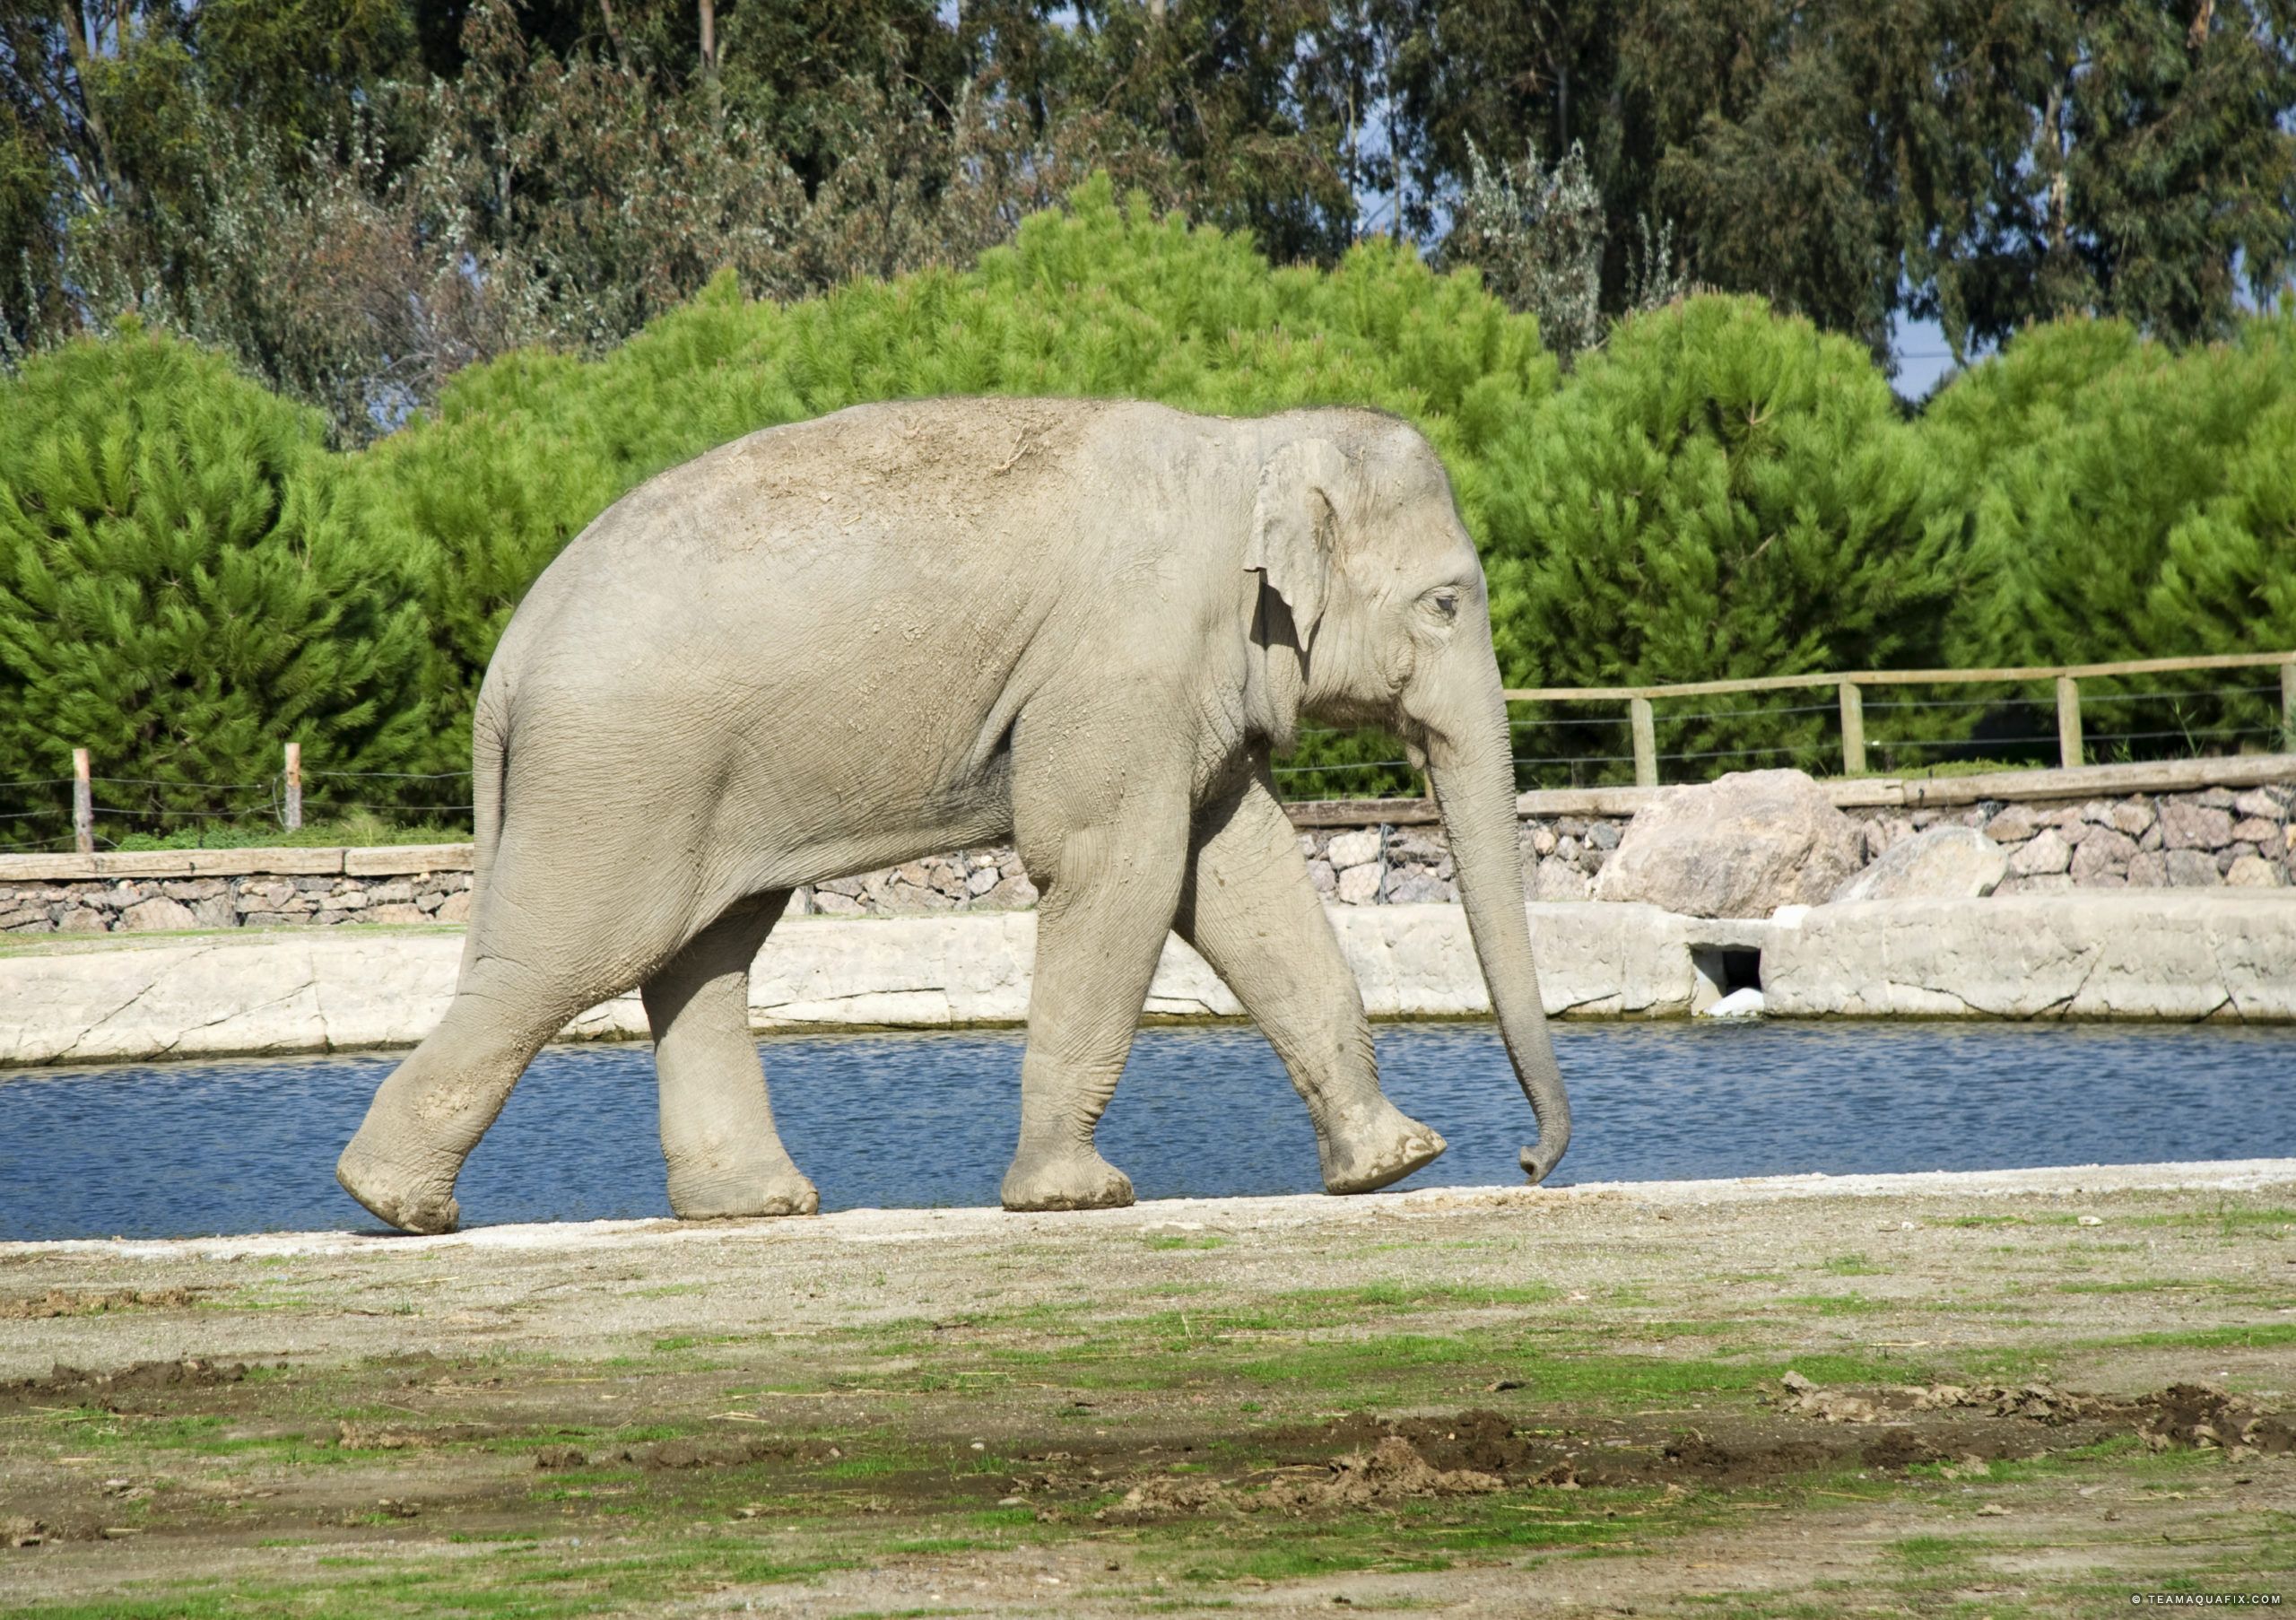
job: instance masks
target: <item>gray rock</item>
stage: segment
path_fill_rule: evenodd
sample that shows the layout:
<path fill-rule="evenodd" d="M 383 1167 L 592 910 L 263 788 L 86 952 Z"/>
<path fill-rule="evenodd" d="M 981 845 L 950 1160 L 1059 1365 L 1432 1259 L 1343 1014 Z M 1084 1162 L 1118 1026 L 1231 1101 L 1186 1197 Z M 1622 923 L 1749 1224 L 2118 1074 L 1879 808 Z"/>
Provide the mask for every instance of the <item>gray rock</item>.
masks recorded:
<path fill-rule="evenodd" d="M 1413 873 L 1390 884 L 1387 899 L 1390 904 L 1444 902 L 1451 899 L 1448 885 L 1430 874 Z"/>
<path fill-rule="evenodd" d="M 2109 825 L 2097 824 L 2075 849 L 2068 869 L 2076 884 L 2092 885 L 2109 882 L 2125 882 L 2127 863 L 2138 853 L 2135 840 Z"/>
<path fill-rule="evenodd" d="M 1336 875 L 1328 861 L 1318 858 L 1308 864 L 1308 869 L 1311 883 L 1319 894 L 1330 895 L 1336 888 Z"/>
<path fill-rule="evenodd" d="M 109 931 L 110 922 L 103 911 L 83 906 L 67 908 L 57 920 L 57 931 L 66 933 L 91 933 Z"/>
<path fill-rule="evenodd" d="M 1014 910 L 1031 908 L 1037 903 L 1039 893 L 1030 878 L 1023 873 L 1004 876 L 985 899 L 985 903 L 994 908 Z"/>
<path fill-rule="evenodd" d="M 2222 877 L 2227 885 L 2237 887 L 2274 888 L 2283 886 L 2284 879 L 2279 868 L 2272 862 L 2257 854 L 2238 858 Z"/>
<path fill-rule="evenodd" d="M 1349 869 L 1376 863 L 1379 856 L 1380 838 L 1377 830 L 1362 830 L 1340 834 L 1332 838 L 1326 852 L 1326 858 L 1335 870 L 1344 872 Z"/>
<path fill-rule="evenodd" d="M 1831 897 L 1833 903 L 1919 898 L 1977 898 L 1991 893 L 2007 873 L 2009 862 L 2002 849 L 1981 832 L 1961 827 L 1936 826 L 1892 844 L 1878 859 L 1844 882 Z"/>
<path fill-rule="evenodd" d="M 435 920 L 441 922 L 467 922 L 470 915 L 472 896 L 470 891 L 466 889 L 448 896 L 433 914 Z"/>
<path fill-rule="evenodd" d="M 2158 850 L 2145 849 L 2132 857 L 2128 864 L 2127 882 L 2133 887 L 2165 887 L 2168 883 L 2165 855 Z"/>
<path fill-rule="evenodd" d="M 1595 823 L 1587 832 L 1587 841 L 1595 848 L 1605 851 L 1614 850 L 1621 843 L 1622 834 L 1616 823 L 1606 821 Z"/>
<path fill-rule="evenodd" d="M 974 869 L 966 879 L 965 885 L 968 893 L 977 896 L 987 893 L 996 886 L 1000 877 L 997 869 L 992 866 Z"/>
<path fill-rule="evenodd" d="M 2248 816 L 2236 823 L 2230 831 L 2232 841 L 2267 845 L 2278 840 L 2283 830 L 2277 822 L 2261 817 Z"/>
<path fill-rule="evenodd" d="M 1544 823 L 1533 823 L 1524 830 L 1524 836 L 1532 853 L 1543 857 L 1553 854 L 1559 840 L 1554 831 Z"/>
<path fill-rule="evenodd" d="M 2141 797 L 2132 797 L 2112 805 L 2109 819 L 2116 830 L 2131 838 L 2140 838 L 2152 827 L 2156 819 L 2156 811 L 2151 800 Z"/>
<path fill-rule="evenodd" d="M 1551 856 L 1539 862 L 1532 874 L 1529 886 L 1531 898 L 1544 902 L 1580 901 L 1589 898 L 1593 885 L 1585 875 L 1559 857 Z"/>
<path fill-rule="evenodd" d="M 1336 885 L 1336 896 L 1343 903 L 1361 905 L 1372 902 L 1378 896 L 1381 874 L 1377 865 L 1352 865 L 1339 872 Z"/>
<path fill-rule="evenodd" d="M 2187 797 L 2164 801 L 2159 813 L 2164 844 L 2170 849 L 2214 849 L 2232 840 L 2232 818 L 2226 808 L 2204 805 Z"/>
<path fill-rule="evenodd" d="M 2074 850 L 2057 827 L 2048 826 L 2041 829 L 2010 857 L 2007 868 L 2012 875 L 2028 877 L 2067 872 Z"/>
<path fill-rule="evenodd" d="M 2284 806 L 2266 790 L 2259 788 L 2241 794 L 2235 798 L 2232 807 L 2240 816 L 2278 821 L 2284 819 L 2287 813 Z"/>
<path fill-rule="evenodd" d="M 2005 845 L 2022 842 L 2035 836 L 2045 821 L 2023 805 L 2011 805 L 1985 823 L 1983 830 L 1996 843 Z"/>
<path fill-rule="evenodd" d="M 2230 809 L 2235 804 L 2235 797 L 2230 789 L 2222 787 L 2212 787 L 2192 797 L 2200 806 L 2213 808 Z"/>
<path fill-rule="evenodd" d="M 1605 861 L 1596 893 L 1601 900 L 1646 901 L 1679 913 L 1708 917 L 1766 917 L 1784 904 L 1822 904 L 1855 869 L 1862 853 L 1863 830 L 1832 805 L 1830 796 L 1805 773 L 1788 769 L 1729 774 L 1710 784 L 1665 788 L 1631 821 L 1617 849 Z"/>
<path fill-rule="evenodd" d="M 2192 849 L 2171 849 L 2165 853 L 2166 885 L 2174 888 L 2209 887 L 2220 884 L 2221 876 L 2215 858 L 2209 850 Z"/>

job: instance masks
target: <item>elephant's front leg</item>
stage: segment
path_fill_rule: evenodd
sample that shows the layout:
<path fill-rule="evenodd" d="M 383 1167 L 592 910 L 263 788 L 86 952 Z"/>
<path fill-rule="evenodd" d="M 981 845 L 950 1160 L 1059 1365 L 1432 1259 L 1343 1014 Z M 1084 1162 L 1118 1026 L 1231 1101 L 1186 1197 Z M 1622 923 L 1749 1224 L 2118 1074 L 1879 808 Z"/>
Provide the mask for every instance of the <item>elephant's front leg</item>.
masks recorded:
<path fill-rule="evenodd" d="M 1058 786 L 1035 789 L 1016 780 L 1014 824 L 1023 855 L 1041 891 L 1022 1085 L 1022 1121 L 1018 1150 L 1001 1187 L 1002 1203 L 1012 1210 L 1061 1210 L 1128 1206 L 1135 1198 L 1130 1180 L 1100 1155 L 1094 1132 L 1121 1076 L 1178 901 L 1187 845 L 1188 807 L 1184 791 L 1136 790 L 1100 804 Z M 1068 820 L 1081 796 L 1083 814 Z"/>
<path fill-rule="evenodd" d="M 1333 1193 L 1368 1191 L 1400 1179 L 1435 1159 L 1447 1146 L 1439 1134 L 1396 1110 L 1379 1090 L 1372 1038 L 1358 987 L 1309 875 L 1295 832 L 1263 773 L 1230 797 L 1207 806 L 1197 818 L 1195 849 L 1176 927 L 1236 995 L 1280 1056 L 1316 1125 L 1325 1189 Z"/>

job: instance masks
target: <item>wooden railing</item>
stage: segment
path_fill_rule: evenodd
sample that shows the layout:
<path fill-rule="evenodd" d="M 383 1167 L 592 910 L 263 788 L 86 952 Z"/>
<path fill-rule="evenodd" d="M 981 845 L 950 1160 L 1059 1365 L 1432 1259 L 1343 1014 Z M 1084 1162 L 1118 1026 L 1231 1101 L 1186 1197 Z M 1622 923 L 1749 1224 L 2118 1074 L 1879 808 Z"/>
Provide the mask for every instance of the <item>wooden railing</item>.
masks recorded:
<path fill-rule="evenodd" d="M 1640 686 L 1509 689 L 1503 695 L 1509 702 L 1627 702 L 1637 786 L 1650 787 L 1659 782 L 1653 702 L 1674 698 L 1835 687 L 1839 694 L 1844 773 L 1857 776 L 1867 771 L 1862 692 L 1863 687 L 2054 682 L 2060 762 L 2067 768 L 2083 765 L 2080 681 L 2139 675 L 2278 666 L 2281 672 L 2282 747 L 2296 753 L 2296 650 L 2269 653 L 2126 660 L 2099 664 L 1979 669 L 1892 670 L 1767 676 Z"/>

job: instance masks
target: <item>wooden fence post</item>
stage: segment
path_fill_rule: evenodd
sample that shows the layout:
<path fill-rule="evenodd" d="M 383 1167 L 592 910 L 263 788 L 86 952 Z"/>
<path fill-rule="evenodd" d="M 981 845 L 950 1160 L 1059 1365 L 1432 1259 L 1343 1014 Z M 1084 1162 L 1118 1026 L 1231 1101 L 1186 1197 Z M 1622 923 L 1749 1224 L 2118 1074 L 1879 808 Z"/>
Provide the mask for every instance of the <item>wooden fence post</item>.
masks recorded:
<path fill-rule="evenodd" d="M 1630 700 L 1630 714 L 1636 784 L 1639 787 L 1656 787 L 1658 781 L 1653 710 L 1648 700 L 1638 697 Z"/>
<path fill-rule="evenodd" d="M 2083 765 L 2083 739 L 2078 681 L 2070 675 L 2059 675 L 2056 680 L 2057 720 L 2061 765 L 2069 768 Z"/>
<path fill-rule="evenodd" d="M 284 745 L 283 792 L 283 826 L 290 831 L 299 830 L 302 824 L 302 785 L 300 743 L 289 742 Z"/>
<path fill-rule="evenodd" d="M 2283 750 L 2296 753 L 2296 658 L 2281 665 L 2281 675 Z"/>
<path fill-rule="evenodd" d="M 86 748 L 74 748 L 73 752 L 74 777 L 74 823 L 76 849 L 80 854 L 91 855 L 94 851 L 93 818 L 90 753 Z"/>
<path fill-rule="evenodd" d="M 1839 684 L 1839 694 L 1844 773 L 1849 775 L 1862 775 L 1866 770 L 1866 747 L 1860 689 L 1853 683 L 1845 681 Z"/>

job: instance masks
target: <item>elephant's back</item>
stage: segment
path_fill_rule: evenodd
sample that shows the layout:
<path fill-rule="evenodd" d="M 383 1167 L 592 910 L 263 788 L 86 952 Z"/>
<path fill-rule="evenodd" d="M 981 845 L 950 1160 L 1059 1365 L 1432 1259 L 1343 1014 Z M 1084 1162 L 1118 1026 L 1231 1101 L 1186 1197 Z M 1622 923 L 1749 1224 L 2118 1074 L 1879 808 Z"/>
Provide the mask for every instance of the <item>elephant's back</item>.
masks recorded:
<path fill-rule="evenodd" d="M 659 475 L 624 498 L 583 536 L 606 550 L 635 545 L 650 558 L 802 554 L 816 549 L 849 556 L 857 545 L 929 546 L 940 554 L 951 541 L 975 533 L 1013 545 L 1015 521 L 1042 510 L 1070 513 L 1091 500 L 1099 443 L 1125 437 L 1126 420 L 1163 409 L 1126 401 L 945 398 L 865 405 L 813 420 L 761 430 Z"/>
<path fill-rule="evenodd" d="M 1181 414 L 1137 402 L 949 398 L 872 405 L 757 431 L 657 475 L 623 497 L 572 542 L 528 591 L 495 656 L 507 679 L 593 691 L 663 689 L 695 677 L 717 687 L 737 667 L 786 706 L 803 687 L 838 681 L 866 649 L 875 679 L 908 682 L 925 692 L 946 689 L 952 671 L 1006 671 L 1076 573 L 1074 552 L 1124 530 L 1108 513 L 1140 498 L 1108 469 Z"/>

